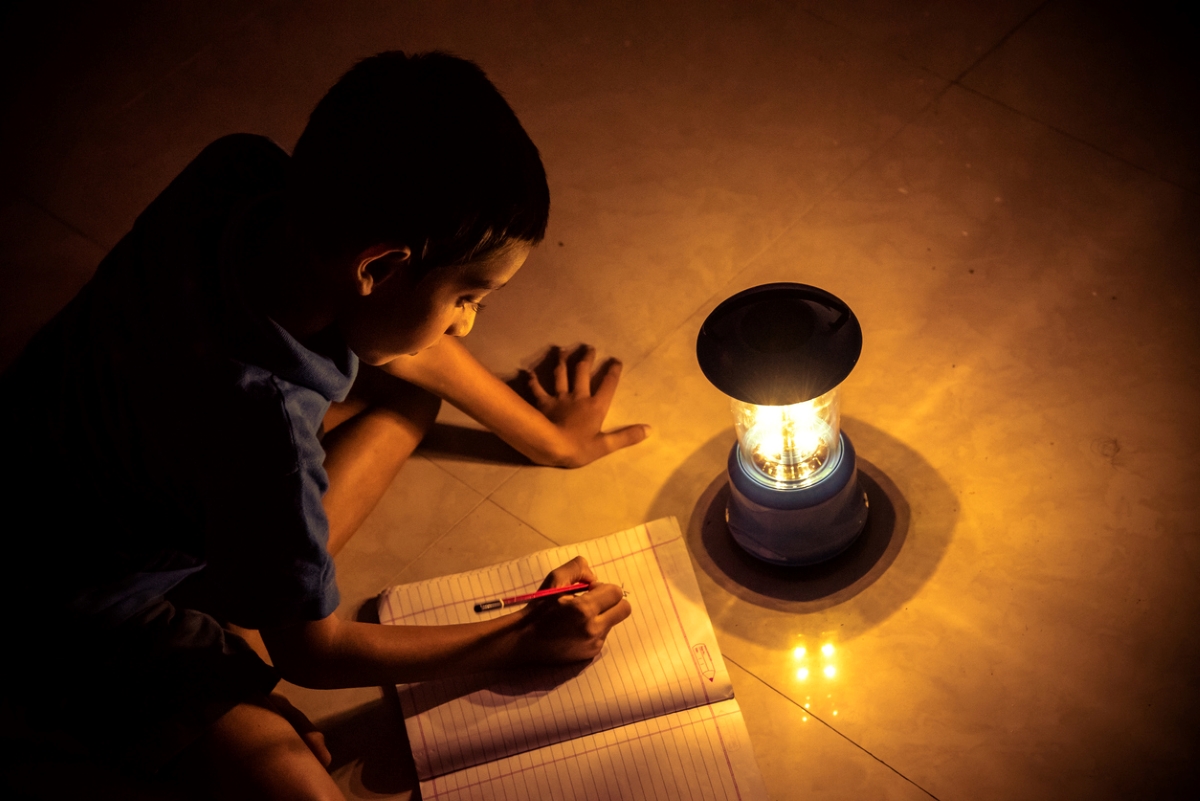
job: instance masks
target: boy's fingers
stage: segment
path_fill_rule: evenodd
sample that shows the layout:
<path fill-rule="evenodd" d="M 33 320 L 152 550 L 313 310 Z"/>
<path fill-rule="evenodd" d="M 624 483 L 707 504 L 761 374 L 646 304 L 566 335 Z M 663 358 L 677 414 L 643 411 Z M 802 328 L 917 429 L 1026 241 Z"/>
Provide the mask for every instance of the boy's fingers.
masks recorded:
<path fill-rule="evenodd" d="M 627 598 L 622 597 L 618 602 L 596 616 L 596 620 L 605 627 L 606 631 L 628 618 L 631 614 L 632 608 Z"/>
<path fill-rule="evenodd" d="M 569 393 L 569 386 L 568 373 L 565 353 L 559 348 L 558 355 L 558 361 L 555 368 L 555 388 L 557 395 L 561 396 Z"/>
<path fill-rule="evenodd" d="M 652 432 L 651 426 L 642 424 L 628 426 L 611 432 L 603 433 L 600 437 L 606 454 L 640 443 L 649 437 Z"/>
<path fill-rule="evenodd" d="M 546 583 L 547 588 L 568 585 L 581 582 L 591 584 L 596 581 L 596 576 L 583 556 L 578 556 L 552 571 Z"/>
<path fill-rule="evenodd" d="M 302 735 L 303 740 L 323 767 L 328 768 L 332 761 L 332 755 L 327 746 L 323 734 L 318 731 L 312 731 Z"/>
<path fill-rule="evenodd" d="M 602 404 L 606 410 L 611 403 L 617 388 L 623 368 L 623 364 L 615 358 L 607 363 L 605 372 L 594 395 L 598 403 Z"/>
<path fill-rule="evenodd" d="M 594 584 L 587 592 L 570 599 L 581 607 L 584 611 L 597 616 L 604 613 L 624 601 L 624 594 L 622 588 L 613 584 L 602 583 Z"/>
<path fill-rule="evenodd" d="M 550 396 L 542 386 L 536 375 L 531 372 L 527 372 L 527 383 L 536 401 L 550 400 Z"/>
<path fill-rule="evenodd" d="M 588 397 L 590 393 L 591 376 L 595 355 L 595 349 L 589 346 L 585 350 L 584 354 L 575 366 L 574 385 L 574 394 L 578 397 Z"/>

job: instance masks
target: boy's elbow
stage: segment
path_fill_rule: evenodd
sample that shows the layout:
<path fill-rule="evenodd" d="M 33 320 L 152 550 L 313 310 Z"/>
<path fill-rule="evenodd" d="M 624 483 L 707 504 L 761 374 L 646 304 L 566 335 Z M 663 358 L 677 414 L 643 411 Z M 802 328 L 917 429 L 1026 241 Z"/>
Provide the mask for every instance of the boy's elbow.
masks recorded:
<path fill-rule="evenodd" d="M 337 622 L 335 617 L 331 616 L 325 620 L 304 623 L 276 630 L 263 632 L 263 638 L 274 665 L 281 678 L 293 684 L 312 689 L 331 689 L 340 686 L 332 669 L 333 638 L 336 634 Z"/>
<path fill-rule="evenodd" d="M 293 663 L 285 662 L 284 664 L 275 666 L 280 677 L 292 684 L 309 689 L 322 690 L 342 688 L 343 683 L 338 681 L 332 672 L 324 669 L 322 665 L 310 663 L 297 662 Z"/>

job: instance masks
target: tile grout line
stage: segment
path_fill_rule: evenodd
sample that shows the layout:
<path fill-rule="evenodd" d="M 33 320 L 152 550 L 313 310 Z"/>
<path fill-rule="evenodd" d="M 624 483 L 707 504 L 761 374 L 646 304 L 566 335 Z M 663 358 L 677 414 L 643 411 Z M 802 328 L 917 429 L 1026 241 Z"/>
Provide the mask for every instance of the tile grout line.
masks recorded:
<path fill-rule="evenodd" d="M 1200 191 L 1159 174 L 1150 169 L 1109 151 L 1081 137 L 1040 119 L 1027 112 L 1022 111 L 980 90 L 962 83 L 968 74 L 974 70 L 1054 0 L 1045 0 L 1030 12 L 996 43 L 952 80 L 951 84 L 984 99 L 991 101 L 1000 107 L 1018 116 L 1036 123 L 1066 138 L 1114 160 L 1193 195 L 1200 195 Z"/>
<path fill-rule="evenodd" d="M 1010 39 L 1018 30 L 1024 26 L 1054 0 L 1044 0 L 1018 22 L 991 47 L 983 53 L 951 80 L 952 84 L 960 84 L 961 80 Z"/>
<path fill-rule="evenodd" d="M 1044 127 L 1052 132 L 1110 159 L 1194 196 L 1200 196 L 1200 190 L 1187 186 L 1116 154 L 1109 152 L 1100 146 L 1027 113 L 1015 108 L 1000 100 L 979 90 L 956 81 L 952 85 L 992 103 L 1001 108 L 1029 121 Z"/>
<path fill-rule="evenodd" d="M 46 207 L 41 203 L 33 199 L 26 193 L 22 191 L 13 195 L 16 199 L 26 203 L 38 211 L 42 213 L 88 243 L 100 249 L 106 256 L 111 248 L 107 248 L 95 241 L 91 236 Z"/>
<path fill-rule="evenodd" d="M 937 796 L 855 741 L 810 710 L 806 709 L 784 693 L 779 690 L 752 671 L 732 658 L 728 654 L 724 654 L 724 659 L 732 663 L 751 676 L 789 703 L 802 710 L 804 714 L 812 717 L 832 732 L 882 765 L 936 801 L 941 801 Z"/>
<path fill-rule="evenodd" d="M 127 111 L 149 94 L 170 82 L 173 78 L 225 39 L 239 31 L 247 24 L 262 13 L 263 8 L 255 8 L 238 20 L 227 30 L 217 33 L 213 38 L 166 72 L 159 78 L 118 106 L 101 120 L 101 124 L 106 123 L 120 114 Z"/>
<path fill-rule="evenodd" d="M 455 520 L 440 534 L 434 538 L 406 564 L 396 574 L 402 573 L 418 561 L 435 545 L 443 538 L 452 531 L 484 503 L 488 501 L 488 496 L 478 493 L 481 498 Z M 472 489 L 458 478 L 450 475 L 457 481 Z M 436 463 L 426 458 L 427 462 L 437 467 Z"/>
<path fill-rule="evenodd" d="M 444 532 L 433 541 L 414 558 L 411 564 L 416 562 L 422 555 L 446 534 L 464 520 L 474 511 L 485 502 L 491 502 L 496 507 L 557 547 L 563 547 L 561 543 L 548 535 L 537 527 L 514 512 L 493 499 L 493 495 L 521 473 L 521 467 L 518 467 L 486 495 L 481 494 L 481 500 L 457 520 Z M 426 457 L 426 461 L 433 465 L 450 477 L 471 489 L 478 492 L 436 462 Z"/>

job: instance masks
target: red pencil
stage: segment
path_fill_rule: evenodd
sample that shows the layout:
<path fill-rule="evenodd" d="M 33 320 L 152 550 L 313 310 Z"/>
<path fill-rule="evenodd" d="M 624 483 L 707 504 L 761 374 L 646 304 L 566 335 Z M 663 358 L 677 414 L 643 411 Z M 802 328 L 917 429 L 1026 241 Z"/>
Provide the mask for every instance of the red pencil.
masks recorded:
<path fill-rule="evenodd" d="M 540 598 L 554 597 L 586 591 L 591 586 L 586 583 L 577 583 L 566 586 L 541 590 L 532 593 L 496 600 L 491 600 L 475 604 L 474 608 L 477 613 L 499 609 L 509 606 L 527 603 Z"/>

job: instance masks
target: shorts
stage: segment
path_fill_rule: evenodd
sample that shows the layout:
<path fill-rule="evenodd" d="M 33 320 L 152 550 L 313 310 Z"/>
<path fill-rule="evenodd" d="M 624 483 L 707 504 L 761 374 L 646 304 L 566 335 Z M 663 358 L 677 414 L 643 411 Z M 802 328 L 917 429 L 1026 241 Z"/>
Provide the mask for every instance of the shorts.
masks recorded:
<path fill-rule="evenodd" d="M 5 691 L 5 717 L 17 717 L 21 735 L 113 762 L 137 772 L 156 773 L 201 737 L 210 725 L 236 705 L 271 693 L 279 677 L 240 637 L 224 629 L 211 615 L 160 599 L 118 627 L 103 632 L 73 637 L 72 627 L 43 622 L 32 648 L 19 681 L 10 681 Z"/>

